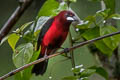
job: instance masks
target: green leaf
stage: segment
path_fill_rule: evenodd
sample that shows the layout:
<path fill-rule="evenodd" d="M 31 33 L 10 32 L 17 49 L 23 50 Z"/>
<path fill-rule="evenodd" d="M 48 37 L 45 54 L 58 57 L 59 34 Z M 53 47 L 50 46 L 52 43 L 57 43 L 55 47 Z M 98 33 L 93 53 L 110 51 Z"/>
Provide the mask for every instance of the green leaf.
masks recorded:
<path fill-rule="evenodd" d="M 31 66 L 29 67 L 23 71 L 23 79 L 25 80 L 29 80 L 31 76 L 31 71 L 33 67 L 34 66 Z M 38 57 L 40 53 L 40 49 L 39 51 L 36 51 L 34 52 L 32 57 L 30 61 L 31 62 L 35 61 Z"/>
<path fill-rule="evenodd" d="M 38 18 L 35 28 L 34 33 L 34 35 L 37 35 L 40 31 L 43 26 L 50 18 L 51 17 L 41 16 L 42 17 Z"/>
<path fill-rule="evenodd" d="M 31 62 L 37 59 L 40 53 L 41 48 L 40 50 L 34 52 L 32 57 L 30 61 Z"/>
<path fill-rule="evenodd" d="M 115 0 L 103 0 L 105 4 L 107 9 L 110 9 L 109 15 L 113 14 L 114 12 L 115 14 Z"/>
<path fill-rule="evenodd" d="M 87 0 L 90 1 L 102 1 L 100 0 Z"/>
<path fill-rule="evenodd" d="M 76 74 L 79 74 L 80 72 L 80 68 L 75 68 L 71 70 L 73 71 L 72 72 Z"/>
<path fill-rule="evenodd" d="M 6 36 L 1 40 L 0 45 L 1 46 L 4 42 L 8 40 L 9 35 Z"/>
<path fill-rule="evenodd" d="M 106 9 L 104 10 L 100 10 L 96 12 L 96 16 L 102 16 L 105 20 L 108 19 L 110 11 L 110 9 Z"/>
<path fill-rule="evenodd" d="M 120 14 L 113 14 L 108 17 L 110 18 L 114 18 L 112 19 L 120 20 Z"/>
<path fill-rule="evenodd" d="M 78 79 L 74 76 L 67 76 L 69 77 L 65 77 L 61 80 L 76 80 Z"/>
<path fill-rule="evenodd" d="M 65 2 L 61 2 L 57 10 L 59 12 L 63 10 L 67 10 L 68 8 L 67 4 Z"/>
<path fill-rule="evenodd" d="M 117 35 L 113 36 L 103 39 L 104 43 L 113 51 L 118 45 L 120 42 L 120 35 Z M 103 36 L 107 34 L 109 34 L 113 32 L 117 32 L 117 29 L 115 27 L 111 26 L 102 26 L 104 27 L 100 27 L 100 35 Z"/>
<path fill-rule="evenodd" d="M 31 22 L 26 23 L 20 27 L 20 31 L 22 31 L 26 28 L 33 23 L 33 21 Z"/>
<path fill-rule="evenodd" d="M 30 43 L 25 43 L 27 44 L 22 44 L 18 46 L 13 54 L 13 61 L 16 67 L 18 68 L 30 62 L 31 59 L 33 54 L 33 45 Z"/>
<path fill-rule="evenodd" d="M 16 29 L 16 31 L 12 31 L 19 34 L 26 28 L 34 22 L 32 21 L 27 23 L 26 23 L 21 26 L 20 28 Z"/>
<path fill-rule="evenodd" d="M 85 18 L 86 21 L 95 22 L 95 16 L 89 16 Z"/>
<path fill-rule="evenodd" d="M 21 72 L 17 73 L 16 73 L 14 77 L 15 80 L 23 80 L 22 77 Z"/>
<path fill-rule="evenodd" d="M 113 51 L 102 41 L 104 40 L 98 40 L 100 41 L 96 41 L 95 44 L 98 49 L 104 54 L 109 57 L 111 56 Z"/>
<path fill-rule="evenodd" d="M 80 80 L 89 80 L 86 76 L 85 78 L 81 78 Z"/>
<path fill-rule="evenodd" d="M 88 30 L 85 30 L 87 31 L 82 34 L 82 35 L 85 39 L 90 40 L 95 38 L 100 37 L 100 31 L 99 27 L 96 27 Z M 112 50 L 105 44 L 103 40 L 101 40 L 94 42 L 94 43 L 99 50 L 104 54 L 108 56 L 111 56 L 112 52 Z"/>
<path fill-rule="evenodd" d="M 84 21 L 82 22 L 76 26 L 77 28 L 82 29 L 89 29 L 91 24 L 91 22 L 89 21 Z"/>
<path fill-rule="evenodd" d="M 36 40 L 36 39 L 32 31 L 30 30 L 29 30 L 25 32 L 23 38 L 26 42 L 32 42 Z"/>
<path fill-rule="evenodd" d="M 100 67 L 92 66 L 94 67 L 90 67 L 90 69 L 95 69 L 97 74 L 98 74 L 107 80 L 108 80 L 108 74 L 106 70 L 104 68 Z"/>
<path fill-rule="evenodd" d="M 78 74 L 84 70 L 83 65 L 79 65 L 77 66 L 74 67 L 76 68 L 72 68 L 72 72 L 76 74 Z"/>
<path fill-rule="evenodd" d="M 96 21 L 94 20 L 96 20 L 95 17 L 96 16 L 89 16 L 85 18 L 83 22 L 81 19 L 80 24 L 79 23 L 76 27 L 80 29 L 87 29 L 91 28 L 91 26 L 94 22 L 94 25 Z"/>
<path fill-rule="evenodd" d="M 76 2 L 78 1 L 76 0 L 63 0 L 65 1 Z"/>
<path fill-rule="evenodd" d="M 85 69 L 80 75 L 80 77 L 88 77 L 95 73 L 97 71 L 94 69 Z"/>
<path fill-rule="evenodd" d="M 77 2 L 77 0 L 68 0 L 72 2 Z"/>
<path fill-rule="evenodd" d="M 15 51 L 15 48 L 16 44 L 18 41 L 20 37 L 20 36 L 15 33 L 14 33 L 8 36 L 8 42 L 13 51 Z"/>
<path fill-rule="evenodd" d="M 32 75 L 32 71 L 31 73 L 33 66 L 31 66 L 25 69 L 21 72 L 20 73 L 20 74 L 15 75 L 16 79 L 17 80 L 17 77 L 19 79 L 20 77 L 20 80 L 30 80 L 30 79 Z M 32 62 L 37 59 L 40 53 L 40 49 L 39 51 L 36 51 L 34 52 L 32 57 L 30 61 L 29 62 L 29 63 Z"/>
<path fill-rule="evenodd" d="M 108 80 L 108 73 L 105 71 L 106 70 L 100 67 L 99 66 L 96 70 L 96 73 L 100 75 L 106 79 L 107 80 Z"/>
<path fill-rule="evenodd" d="M 38 14 L 38 17 L 43 16 L 55 16 L 57 14 L 57 10 L 59 6 L 59 3 L 55 0 L 47 0 L 44 4 L 40 10 Z"/>

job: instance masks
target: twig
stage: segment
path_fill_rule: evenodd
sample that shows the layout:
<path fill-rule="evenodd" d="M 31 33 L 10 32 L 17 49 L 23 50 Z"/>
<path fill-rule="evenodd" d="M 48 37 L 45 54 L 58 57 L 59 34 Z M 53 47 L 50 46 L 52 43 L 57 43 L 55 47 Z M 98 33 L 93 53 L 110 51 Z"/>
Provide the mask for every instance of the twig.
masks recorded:
<path fill-rule="evenodd" d="M 71 61 L 72 65 L 72 68 L 75 68 L 75 63 L 73 50 L 71 51 L 70 52 Z M 69 35 L 70 47 L 73 47 L 73 42 L 71 32 L 69 30 Z M 74 73 L 74 75 L 75 75 L 75 74 Z"/>
<path fill-rule="evenodd" d="M 87 44 L 92 43 L 99 40 L 112 36 L 119 34 L 120 34 L 120 31 L 116 32 L 114 32 L 110 34 L 105 35 L 101 37 L 95 38 L 94 39 L 82 42 L 70 48 L 67 48 L 67 50 L 65 49 L 60 52 L 58 52 L 54 54 L 48 56 L 44 58 L 41 58 L 37 60 L 25 65 L 10 72 L 6 74 L 1 77 L 0 76 L 0 80 L 3 80 L 17 73 L 18 72 L 19 72 L 25 69 L 26 68 L 27 68 L 32 65 L 39 63 L 47 59 L 54 57 L 63 53 L 67 51 L 68 52 L 75 49 Z"/>
<path fill-rule="evenodd" d="M 24 2 L 16 8 L 16 9 L 8 20 L 4 25 L 0 31 L 0 43 L 1 41 L 9 32 L 19 19 L 21 16 L 30 5 L 31 4 L 33 0 L 28 0 Z"/>
<path fill-rule="evenodd" d="M 9 77 L 14 75 L 14 74 L 16 74 L 17 72 L 19 72 L 25 69 L 25 68 L 28 68 L 29 66 L 39 63 L 47 59 L 51 58 L 50 58 L 58 55 L 62 53 L 56 53 L 57 54 L 51 55 L 44 58 L 40 58 L 40 59 L 34 61 L 19 68 L 18 68 L 4 75 L 4 76 L 0 77 L 0 80 L 3 80 Z M 62 52 L 63 53 L 63 52 Z"/>

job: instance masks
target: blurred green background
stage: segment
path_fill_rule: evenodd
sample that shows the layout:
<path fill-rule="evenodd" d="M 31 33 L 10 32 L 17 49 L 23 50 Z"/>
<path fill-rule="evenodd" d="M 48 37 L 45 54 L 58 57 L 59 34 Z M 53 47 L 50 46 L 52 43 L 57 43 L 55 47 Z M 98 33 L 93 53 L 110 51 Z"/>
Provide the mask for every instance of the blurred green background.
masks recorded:
<path fill-rule="evenodd" d="M 33 75 L 31 79 L 32 80 L 48 80 L 50 75 L 52 76 L 52 80 L 59 80 L 59 79 L 64 77 L 65 76 L 72 75 L 71 67 L 71 61 L 69 60 L 64 60 L 67 59 L 61 56 L 57 56 L 49 60 L 49 66 L 46 73 L 43 77 L 40 76 L 36 77 Z M 93 15 L 96 11 L 100 10 L 100 3 L 96 2 L 91 2 L 87 0 L 79 0 L 75 3 L 71 4 L 72 9 L 76 12 L 81 19 L 85 18 L 88 15 Z M 0 76 L 1 76 L 7 73 L 15 68 L 12 62 L 12 50 L 9 46 L 7 42 L 6 42 L 1 46 L 0 47 Z M 74 51 L 75 55 L 75 59 L 76 65 L 78 65 L 82 64 L 86 67 L 88 67 L 93 65 L 97 65 L 97 63 L 94 59 L 94 58 L 91 54 L 86 46 L 79 48 Z M 13 12 L 19 4 L 18 3 L 16 0 L 1 0 L 0 5 L 0 28 L 1 28 Z M 37 1 L 33 3 L 32 4 L 29 8 L 20 19 L 15 26 L 13 30 L 25 23 L 30 21 L 34 20 L 36 16 L 39 9 L 39 0 L 35 0 Z M 91 78 L 91 80 L 104 80 L 99 76 L 93 75 Z M 69 43 L 69 42 L 67 39 L 66 42 L 64 42 L 68 44 L 68 45 L 62 45 L 65 47 L 69 47 Z M 14 77 L 9 77 L 11 78 L 5 79 L 8 80 L 14 80 Z M 117 0 L 117 7 L 119 6 L 120 0 Z M 117 8 L 118 13 L 120 13 L 120 8 Z M 77 36 L 76 34 L 72 34 L 73 36 Z M 71 30 L 73 30 L 72 28 Z M 119 25 L 119 22 L 118 23 Z"/>

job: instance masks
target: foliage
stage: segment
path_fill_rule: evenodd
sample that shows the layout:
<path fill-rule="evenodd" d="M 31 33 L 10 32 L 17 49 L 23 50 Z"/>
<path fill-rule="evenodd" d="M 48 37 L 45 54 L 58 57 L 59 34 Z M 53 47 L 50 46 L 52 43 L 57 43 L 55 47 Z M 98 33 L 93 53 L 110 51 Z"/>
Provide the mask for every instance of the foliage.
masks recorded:
<path fill-rule="evenodd" d="M 8 37 L 8 42 L 11 47 L 13 50 L 14 51 L 15 50 L 15 46 L 20 37 L 20 36 L 14 33 L 12 34 Z"/>
<path fill-rule="evenodd" d="M 110 11 L 111 10 L 107 9 L 105 10 L 96 12 L 96 13 L 95 15 L 86 17 L 84 21 L 82 21 L 84 22 L 80 24 L 76 27 L 80 29 L 79 33 L 80 32 L 82 32 L 82 36 L 86 39 L 88 40 L 102 36 L 106 35 L 104 34 L 109 34 L 113 32 L 116 32 L 117 30 L 115 27 L 110 25 L 111 24 L 106 23 L 106 21 L 112 18 L 116 19 L 119 18 L 119 14 L 115 14 L 113 14 L 109 15 Z M 114 49 L 118 46 L 120 41 L 119 39 L 120 35 L 115 35 L 117 36 L 114 36 L 98 41 L 94 43 L 99 50 L 104 54 L 108 56 L 111 56 L 113 51 L 114 51 Z M 117 16 L 118 15 L 118 17 L 117 18 L 113 18 L 115 17 L 115 15 Z"/>
<path fill-rule="evenodd" d="M 68 6 L 66 2 L 68 1 L 68 0 L 64 0 L 64 2 L 60 3 L 59 3 L 55 0 L 47 0 L 38 13 L 38 14 L 35 20 L 31 22 L 26 23 L 19 28 L 14 31 L 5 38 L 0 45 L 5 41 L 8 40 L 8 42 L 13 51 L 13 62 L 16 67 L 17 68 L 18 68 L 35 60 L 36 60 L 40 52 L 40 50 L 36 52 L 36 48 L 37 38 L 39 34 L 40 30 L 45 23 L 50 17 L 54 16 L 60 12 L 60 11 L 68 9 Z M 106 9 L 97 11 L 94 15 L 88 16 L 82 20 L 81 21 L 76 27 L 78 30 L 76 31 L 79 36 L 82 36 L 82 39 L 89 40 L 112 33 L 113 32 L 117 32 L 117 28 L 109 23 L 112 23 L 107 21 L 112 19 L 119 20 L 120 18 L 120 14 L 115 13 L 115 0 L 103 0 L 106 6 Z M 90 67 L 86 68 L 82 68 L 84 67 L 80 65 L 81 66 L 77 66 L 74 68 L 72 68 L 72 72 L 76 75 L 74 76 L 67 76 L 61 79 L 64 80 L 77 80 L 75 79 L 84 80 L 89 80 L 89 76 L 90 76 L 96 73 L 97 74 L 98 74 L 107 80 L 108 80 L 108 74 L 104 68 L 95 66 Z M 120 42 L 120 38 L 119 40 L 120 35 L 117 35 L 94 42 L 94 44 L 98 50 L 99 49 L 102 53 L 102 54 L 107 56 L 110 57 L 111 57 L 113 52 L 118 46 Z M 31 70 L 33 66 L 30 67 L 15 75 L 15 79 L 18 80 L 29 80 L 31 77 Z M 24 40 L 25 42 L 21 44 L 16 45 L 20 39 Z M 76 0 L 69 0 L 72 3 L 78 1 Z M 102 0 L 88 0 L 91 1 L 96 1 L 100 2 Z M 79 43 L 79 39 L 78 39 L 74 41 L 76 42 L 77 40 Z"/>
<path fill-rule="evenodd" d="M 80 66 L 76 66 L 75 68 L 72 68 L 72 72 L 77 76 L 71 76 L 65 77 L 61 80 L 78 80 L 76 79 L 81 80 L 81 79 L 84 80 L 89 80 L 89 78 L 88 77 L 96 73 L 100 75 L 106 79 L 107 80 L 108 80 L 108 73 L 105 71 L 106 70 L 101 67 L 91 66 L 93 67 L 87 68 L 86 69 L 82 66 L 84 65 L 78 65 Z"/>

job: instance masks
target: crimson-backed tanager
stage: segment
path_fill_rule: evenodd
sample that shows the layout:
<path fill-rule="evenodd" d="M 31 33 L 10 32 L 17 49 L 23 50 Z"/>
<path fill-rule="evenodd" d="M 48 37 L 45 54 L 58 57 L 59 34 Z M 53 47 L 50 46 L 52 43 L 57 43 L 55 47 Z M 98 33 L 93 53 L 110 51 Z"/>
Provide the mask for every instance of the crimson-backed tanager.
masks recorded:
<path fill-rule="evenodd" d="M 41 50 L 40 54 L 38 58 L 40 58 L 44 57 L 53 53 L 59 48 L 60 48 L 60 47 L 65 40 L 69 31 L 70 24 L 74 21 L 78 20 L 77 19 L 74 13 L 70 11 L 64 10 L 65 11 L 61 11 L 58 15 L 53 17 L 54 18 L 51 18 L 46 22 L 41 30 L 38 40 L 37 45 L 38 45 L 37 47 L 38 51 L 41 45 Z M 37 76 L 38 74 L 42 75 L 44 74 L 47 68 L 48 60 L 46 60 L 42 62 L 35 65 L 34 66 L 32 70 L 32 73 L 35 73 Z"/>

